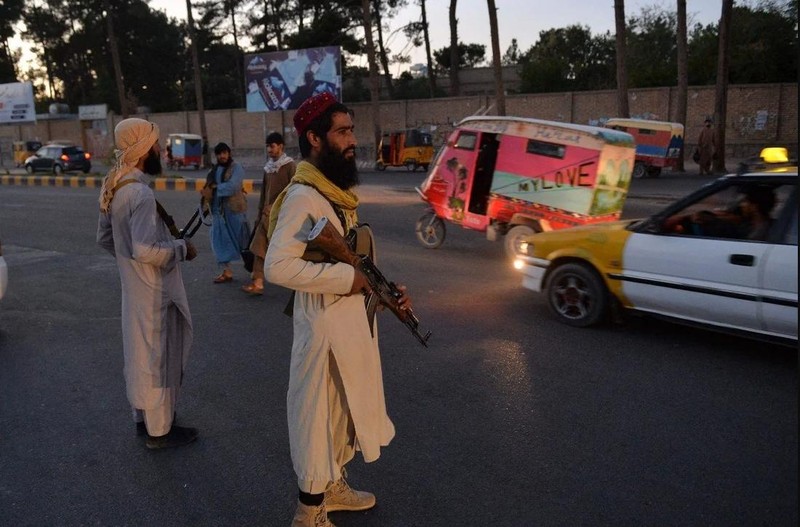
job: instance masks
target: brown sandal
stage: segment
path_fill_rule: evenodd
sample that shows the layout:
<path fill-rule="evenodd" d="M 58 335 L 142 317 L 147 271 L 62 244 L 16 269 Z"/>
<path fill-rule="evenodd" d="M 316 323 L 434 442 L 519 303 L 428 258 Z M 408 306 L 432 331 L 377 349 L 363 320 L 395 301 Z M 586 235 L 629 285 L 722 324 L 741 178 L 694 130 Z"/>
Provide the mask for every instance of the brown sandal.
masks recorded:
<path fill-rule="evenodd" d="M 244 292 L 251 295 L 262 295 L 264 290 L 263 286 L 258 288 L 255 284 L 251 283 L 242 286 L 241 289 Z"/>
<path fill-rule="evenodd" d="M 216 284 L 229 282 L 233 281 L 233 277 L 232 274 L 227 274 L 224 272 L 214 278 L 213 281 Z"/>

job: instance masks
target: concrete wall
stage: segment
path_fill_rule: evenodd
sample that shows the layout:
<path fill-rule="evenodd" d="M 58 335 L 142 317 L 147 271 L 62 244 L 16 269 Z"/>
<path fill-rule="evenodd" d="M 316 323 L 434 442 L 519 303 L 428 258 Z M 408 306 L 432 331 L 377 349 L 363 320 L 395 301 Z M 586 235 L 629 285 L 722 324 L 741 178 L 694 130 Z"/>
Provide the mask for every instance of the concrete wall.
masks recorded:
<path fill-rule="evenodd" d="M 729 87 L 726 139 L 727 156 L 737 158 L 753 155 L 766 145 L 787 146 L 796 157 L 798 140 L 798 84 L 765 84 L 761 85 L 733 85 Z M 449 98 L 381 102 L 381 125 L 383 130 L 422 127 L 432 131 L 436 147 L 444 143 L 457 122 L 470 115 L 494 113 L 493 98 L 483 95 Z M 238 158 L 264 159 L 264 136 L 270 132 L 283 130 L 289 153 L 297 156 L 297 139 L 292 126 L 293 111 L 261 113 L 248 113 L 243 109 L 206 111 L 208 135 L 211 145 L 223 140 L 230 145 Z M 507 115 L 511 115 L 574 123 L 600 125 L 608 118 L 616 116 L 616 91 L 507 95 Z M 0 146 L 3 164 L 8 167 L 11 162 L 11 141 L 37 139 L 44 142 L 55 139 L 65 139 L 81 144 L 101 160 L 111 156 L 111 132 L 122 117 L 111 115 L 104 121 L 78 121 L 75 115 L 72 119 L 45 119 L 29 125 L 0 126 Z M 631 116 L 661 120 L 673 120 L 677 90 L 673 87 L 629 90 Z M 695 143 L 704 119 L 713 114 L 715 88 L 711 86 L 689 87 L 686 132 L 687 156 Z M 197 111 L 139 115 L 159 124 L 163 137 L 174 132 L 201 133 Z M 361 142 L 359 156 L 364 160 L 373 156 L 372 121 L 369 102 L 348 105 L 355 111 L 356 132 Z"/>

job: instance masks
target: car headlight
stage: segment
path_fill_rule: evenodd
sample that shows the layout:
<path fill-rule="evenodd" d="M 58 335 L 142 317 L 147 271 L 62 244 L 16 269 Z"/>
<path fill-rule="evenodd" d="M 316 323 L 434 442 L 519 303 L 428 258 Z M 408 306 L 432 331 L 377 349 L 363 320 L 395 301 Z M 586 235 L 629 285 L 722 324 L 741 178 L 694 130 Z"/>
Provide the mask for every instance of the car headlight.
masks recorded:
<path fill-rule="evenodd" d="M 534 245 L 531 241 L 523 240 L 518 243 L 517 248 L 517 254 L 525 256 L 533 256 L 534 249 Z"/>

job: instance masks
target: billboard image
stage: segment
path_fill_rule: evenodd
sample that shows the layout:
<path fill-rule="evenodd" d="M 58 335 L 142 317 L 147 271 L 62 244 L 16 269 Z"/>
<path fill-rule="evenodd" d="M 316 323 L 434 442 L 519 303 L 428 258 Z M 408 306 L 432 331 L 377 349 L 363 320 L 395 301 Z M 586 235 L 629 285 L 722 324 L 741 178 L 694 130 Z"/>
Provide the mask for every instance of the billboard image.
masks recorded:
<path fill-rule="evenodd" d="M 341 101 L 341 49 L 337 46 L 282 51 L 245 55 L 245 81 L 247 92 L 247 100 L 246 104 L 248 112 L 258 112 L 296 109 L 308 97 L 327 90 Z"/>
<path fill-rule="evenodd" d="M 36 117 L 32 84 L 28 82 L 18 83 L 0 84 L 0 124 L 20 124 L 28 122 L 36 123 Z"/>

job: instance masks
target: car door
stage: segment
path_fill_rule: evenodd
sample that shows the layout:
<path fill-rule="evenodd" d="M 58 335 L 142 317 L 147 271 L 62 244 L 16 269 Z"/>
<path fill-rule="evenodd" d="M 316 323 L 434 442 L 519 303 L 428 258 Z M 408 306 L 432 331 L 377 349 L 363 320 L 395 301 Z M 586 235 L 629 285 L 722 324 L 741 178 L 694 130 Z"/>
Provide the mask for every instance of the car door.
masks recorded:
<path fill-rule="evenodd" d="M 756 331 L 760 329 L 759 310 L 759 265 L 765 258 L 769 246 L 762 243 L 740 240 L 718 239 L 643 233 L 635 233 L 628 238 L 623 254 L 623 293 L 636 309 L 705 324 Z"/>
<path fill-rule="evenodd" d="M 35 153 L 35 158 L 30 162 L 34 169 L 38 170 L 42 170 L 49 167 L 48 154 L 49 156 L 49 147 L 42 147 Z"/>
<path fill-rule="evenodd" d="M 673 219 L 688 219 L 704 214 L 714 216 L 715 225 L 708 224 L 704 232 L 691 222 L 684 227 L 676 221 L 675 227 L 663 232 L 636 232 L 629 239 L 624 249 L 623 260 L 623 293 L 636 309 L 721 327 L 763 332 L 761 312 L 763 278 L 769 255 L 775 246 L 767 241 L 740 239 L 744 235 L 735 229 L 736 216 L 732 212 L 741 203 L 741 186 L 731 179 L 730 184 L 709 195 L 703 195 L 695 202 L 690 203 L 665 221 L 666 226 Z"/>
<path fill-rule="evenodd" d="M 766 254 L 761 279 L 761 301 L 759 314 L 763 330 L 769 334 L 797 340 L 798 334 L 798 221 L 797 195 L 796 190 L 787 205 L 782 220 L 776 226 L 776 231 L 773 239 L 774 243 Z"/>

